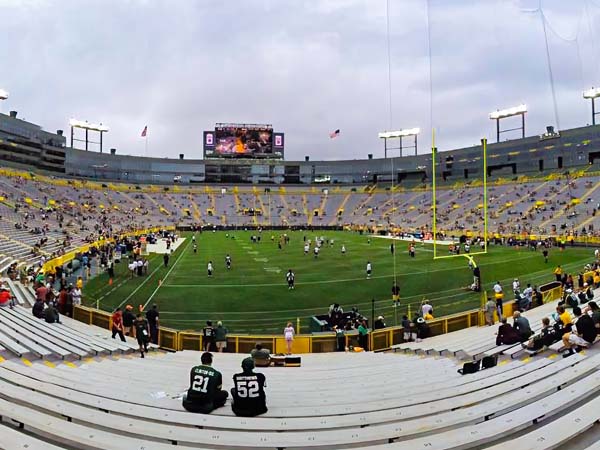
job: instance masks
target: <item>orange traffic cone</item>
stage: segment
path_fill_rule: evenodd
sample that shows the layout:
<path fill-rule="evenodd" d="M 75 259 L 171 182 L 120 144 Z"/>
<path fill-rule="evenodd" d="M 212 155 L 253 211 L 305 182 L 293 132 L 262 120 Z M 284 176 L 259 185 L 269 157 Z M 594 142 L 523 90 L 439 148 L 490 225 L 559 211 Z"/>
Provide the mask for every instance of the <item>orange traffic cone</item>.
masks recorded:
<path fill-rule="evenodd" d="M 110 287 L 113 283 L 113 278 L 109 278 L 109 282 L 108 283 Z"/>

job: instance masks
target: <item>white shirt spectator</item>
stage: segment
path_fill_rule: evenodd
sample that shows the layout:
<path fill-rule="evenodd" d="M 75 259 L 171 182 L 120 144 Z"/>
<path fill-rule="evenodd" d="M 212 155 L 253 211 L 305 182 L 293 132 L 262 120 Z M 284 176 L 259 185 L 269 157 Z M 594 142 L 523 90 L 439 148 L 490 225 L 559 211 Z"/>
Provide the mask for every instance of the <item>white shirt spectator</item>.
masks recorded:
<path fill-rule="evenodd" d="M 433 308 L 429 303 L 426 303 L 422 305 L 422 316 L 424 316 L 427 314 L 432 312 Z"/>
<path fill-rule="evenodd" d="M 82 292 L 81 291 L 79 288 L 75 287 L 71 292 L 73 305 L 81 305 Z"/>
<path fill-rule="evenodd" d="M 503 291 L 503 290 L 499 283 L 496 283 L 493 287 L 494 292 L 498 294 L 502 293 Z"/>

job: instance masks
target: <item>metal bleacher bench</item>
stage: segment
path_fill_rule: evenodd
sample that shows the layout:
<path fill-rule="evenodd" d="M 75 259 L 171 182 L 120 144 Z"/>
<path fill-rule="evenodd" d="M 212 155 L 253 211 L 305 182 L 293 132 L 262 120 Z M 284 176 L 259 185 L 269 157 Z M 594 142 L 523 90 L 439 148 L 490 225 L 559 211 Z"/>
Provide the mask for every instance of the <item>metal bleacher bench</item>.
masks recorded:
<path fill-rule="evenodd" d="M 569 360 L 561 360 L 548 365 L 545 373 L 532 372 L 522 377 L 517 376 L 510 382 L 523 383 L 520 390 L 516 385 L 502 386 L 508 390 L 503 394 L 477 391 L 477 385 L 472 387 L 479 400 L 469 399 L 477 404 L 453 410 L 452 403 L 460 399 L 459 392 L 451 389 L 423 401 L 446 402 L 445 413 L 433 405 L 423 405 L 419 401 L 419 396 L 415 397 L 412 419 L 401 414 L 384 423 L 359 425 L 341 430 L 313 430 L 310 422 L 318 422 L 322 417 L 298 417 L 298 421 L 305 421 L 306 430 L 295 432 L 249 432 L 250 424 L 239 430 L 204 430 L 174 425 L 175 411 L 167 410 L 162 424 L 151 422 L 138 413 L 125 417 L 97 413 L 96 408 L 104 408 L 98 403 L 74 396 L 40 394 L 39 388 L 32 391 L 29 386 L 20 387 L 18 377 L 8 377 L 14 371 L 10 364 L 7 369 L 0 367 L 0 377 L 11 383 L 0 383 L 0 396 L 12 402 L 0 401 L 0 414 L 24 424 L 26 430 L 38 427 L 40 422 L 48 424 L 43 430 L 54 440 L 91 448 L 100 448 L 110 442 L 105 448 L 122 449 L 121 442 L 112 445 L 123 429 L 137 438 L 134 448 L 167 448 L 151 439 L 166 443 L 176 443 L 185 449 L 185 443 L 201 444 L 226 448 L 258 448 L 315 447 L 328 448 L 345 445 L 370 445 L 387 440 L 392 442 L 400 438 L 409 440 L 387 444 L 389 449 L 442 448 L 449 443 L 457 446 L 474 446 L 489 442 L 526 427 L 542 417 L 550 417 L 600 391 L 600 374 L 596 372 L 600 356 L 584 357 L 578 355 Z M 72 389 L 80 391 L 89 389 L 103 399 L 113 384 L 109 383 L 104 387 L 95 383 L 88 388 L 84 385 Z M 69 421 L 53 422 L 55 413 L 77 422 L 91 425 L 73 427 Z M 424 430 L 440 433 L 421 437 Z M 55 388 L 56 380 L 48 379 L 51 388 Z M 131 403 L 136 400 L 132 397 L 120 401 Z M 122 444 L 134 445 L 128 437 Z M 31 367 L 24 370 L 31 377 Z M 45 378 L 47 373 L 39 373 L 38 377 Z M 118 398 L 120 394 L 113 389 L 113 395 Z M 33 412 L 27 405 L 36 406 Z M 342 414 L 343 408 L 338 408 L 338 414 Z M 412 408 L 408 405 L 399 411 Z M 281 418 L 283 422 L 293 419 Z"/>

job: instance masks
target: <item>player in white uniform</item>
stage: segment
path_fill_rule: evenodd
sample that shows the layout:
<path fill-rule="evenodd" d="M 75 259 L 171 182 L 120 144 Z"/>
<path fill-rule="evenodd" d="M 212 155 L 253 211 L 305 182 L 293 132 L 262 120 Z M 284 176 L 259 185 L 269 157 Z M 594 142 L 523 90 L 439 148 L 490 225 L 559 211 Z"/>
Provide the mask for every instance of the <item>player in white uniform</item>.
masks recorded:
<path fill-rule="evenodd" d="M 341 250 L 341 252 L 344 256 L 346 252 L 346 250 L 345 245 L 342 245 Z"/>
<path fill-rule="evenodd" d="M 227 270 L 229 270 L 231 269 L 231 265 L 232 263 L 231 258 L 229 254 L 227 254 L 225 258 L 225 262 L 226 264 Z"/>
<path fill-rule="evenodd" d="M 304 254 L 307 255 L 309 253 L 310 247 L 309 243 L 307 243 L 309 242 L 305 243 L 304 248 Z"/>
<path fill-rule="evenodd" d="M 213 270 L 213 266 L 212 261 L 209 261 L 208 266 L 207 264 L 207 269 L 208 277 L 212 277 Z"/>
<path fill-rule="evenodd" d="M 314 251 L 314 257 L 315 259 L 318 258 L 319 252 L 319 246 L 315 246 Z"/>
<path fill-rule="evenodd" d="M 368 261 L 366 267 L 366 271 L 367 279 L 370 279 L 371 277 L 372 270 L 372 266 L 370 262 L 371 261 Z"/>

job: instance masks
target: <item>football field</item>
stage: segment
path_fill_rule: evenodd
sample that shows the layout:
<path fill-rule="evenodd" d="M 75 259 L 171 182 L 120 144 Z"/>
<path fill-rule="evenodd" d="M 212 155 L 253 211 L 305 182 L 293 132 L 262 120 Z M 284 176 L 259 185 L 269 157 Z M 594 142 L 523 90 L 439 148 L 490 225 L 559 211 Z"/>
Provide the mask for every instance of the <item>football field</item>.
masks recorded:
<path fill-rule="evenodd" d="M 183 234 L 185 239 L 171 257 L 168 268 L 163 266 L 162 255 L 151 254 L 148 275 L 130 279 L 125 261 L 115 265 L 116 276 L 111 286 L 106 273 L 87 281 L 84 290 L 84 303 L 109 311 L 118 306 L 158 304 L 162 325 L 179 329 L 201 329 L 206 320 L 222 320 L 230 332 L 247 333 L 280 332 L 288 320 L 295 324 L 299 317 L 306 332 L 311 315 L 326 313 L 330 304 L 337 302 L 346 310 L 356 307 L 370 318 L 371 300 L 375 299 L 375 315 L 385 315 L 388 326 L 395 322 L 391 298 L 391 288 L 395 272 L 401 289 L 400 318 L 410 304 L 413 312 L 425 297 L 433 303 L 435 316 L 439 316 L 479 307 L 480 295 L 466 289 L 472 283 L 472 273 L 465 258 L 434 260 L 432 246 L 417 243 L 415 258 L 408 257 L 407 242 L 397 240 L 395 258 L 390 249 L 391 240 L 348 232 L 318 231 L 286 231 L 291 241 L 280 249 L 278 245 L 281 232 L 262 231 L 260 243 L 251 243 L 251 236 L 260 233 L 248 231 L 196 233 L 197 253 L 193 252 L 191 233 Z M 533 285 L 551 281 L 553 268 L 560 263 L 567 272 L 577 274 L 586 263 L 593 260 L 593 248 L 573 247 L 561 252 L 556 248 L 550 249 L 550 261 L 546 264 L 540 252 L 490 245 L 488 254 L 475 257 L 482 274 L 483 288 L 489 291 L 496 280 L 500 280 L 508 293 L 513 277 L 518 277 L 524 288 L 529 281 Z M 317 259 L 311 251 L 307 256 L 303 252 L 304 238 L 314 241 L 317 236 L 332 240 L 334 244 L 324 244 Z M 288 290 L 285 275 L 289 268 L 295 273 L 295 290 Z M 373 267 L 372 279 L 366 279 L 366 265 L 369 260 Z M 207 276 L 207 265 L 210 260 L 214 265 L 213 277 Z M 226 270 L 225 257 L 231 255 L 232 269 Z M 346 249 L 345 255 L 340 251 L 343 244 Z"/>

